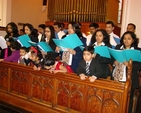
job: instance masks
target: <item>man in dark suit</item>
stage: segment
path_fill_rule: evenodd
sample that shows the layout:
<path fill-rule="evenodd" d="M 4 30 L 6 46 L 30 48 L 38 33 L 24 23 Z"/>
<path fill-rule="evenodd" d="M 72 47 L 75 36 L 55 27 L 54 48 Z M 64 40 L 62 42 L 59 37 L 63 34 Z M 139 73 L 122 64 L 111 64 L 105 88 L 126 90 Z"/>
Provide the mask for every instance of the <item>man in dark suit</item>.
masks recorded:
<path fill-rule="evenodd" d="M 102 75 L 102 71 L 101 66 L 98 60 L 95 60 L 94 56 L 95 56 L 94 52 L 94 48 L 90 46 L 88 46 L 84 48 L 83 53 L 83 60 L 81 60 L 77 69 L 77 73 L 80 77 L 81 80 L 84 80 L 89 77 L 90 82 L 94 82 L 96 79 L 101 77 Z"/>

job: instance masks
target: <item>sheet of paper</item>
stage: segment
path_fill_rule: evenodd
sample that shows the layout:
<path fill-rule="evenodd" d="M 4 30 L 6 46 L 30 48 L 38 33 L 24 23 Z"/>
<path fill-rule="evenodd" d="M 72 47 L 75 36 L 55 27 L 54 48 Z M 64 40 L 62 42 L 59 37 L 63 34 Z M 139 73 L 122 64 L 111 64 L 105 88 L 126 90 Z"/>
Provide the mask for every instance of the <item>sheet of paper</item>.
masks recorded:
<path fill-rule="evenodd" d="M 5 40 L 3 36 L 0 36 L 0 47 L 3 49 L 7 48 L 6 40 Z"/>

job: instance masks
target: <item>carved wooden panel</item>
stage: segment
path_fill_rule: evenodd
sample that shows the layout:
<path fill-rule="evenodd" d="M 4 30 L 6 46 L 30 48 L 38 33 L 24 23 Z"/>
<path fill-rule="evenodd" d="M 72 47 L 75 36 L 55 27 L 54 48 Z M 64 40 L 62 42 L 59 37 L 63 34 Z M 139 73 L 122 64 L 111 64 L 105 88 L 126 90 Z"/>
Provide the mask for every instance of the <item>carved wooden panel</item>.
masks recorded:
<path fill-rule="evenodd" d="M 53 78 L 43 77 L 43 94 L 42 98 L 44 101 L 51 102 L 52 104 L 53 100 L 53 95 L 54 91 L 53 93 L 54 88 L 53 83 Z"/>
<path fill-rule="evenodd" d="M 0 87 L 5 90 L 8 90 L 8 68 L 0 67 Z"/>
<path fill-rule="evenodd" d="M 84 102 L 83 104 L 84 99 L 84 95 L 86 90 L 84 85 L 77 84 L 75 83 L 71 83 L 71 87 L 70 102 L 70 109 L 73 109 L 79 111 L 83 111 L 83 106 Z"/>
<path fill-rule="evenodd" d="M 84 98 L 85 90 L 86 92 L 85 87 L 85 86 L 81 84 L 74 83 L 62 80 L 58 80 L 57 87 L 58 85 L 57 90 L 57 105 L 61 106 L 60 108 L 64 107 L 62 108 L 67 109 L 71 111 L 73 110 L 73 112 L 82 111 L 83 111 Z"/>
<path fill-rule="evenodd" d="M 57 87 L 58 85 L 57 89 L 57 93 L 56 91 L 57 95 L 57 105 L 60 105 L 66 107 L 67 110 L 69 106 L 69 103 L 70 99 L 69 101 L 70 93 L 70 83 L 65 81 L 62 81 L 58 80 L 58 84 Z"/>
<path fill-rule="evenodd" d="M 88 92 L 88 104 L 87 106 L 88 112 L 93 113 L 112 113 L 114 110 L 114 113 L 118 113 L 122 112 L 119 110 L 121 109 L 119 105 L 122 105 L 121 101 L 122 97 L 122 93 L 121 92 L 117 92 L 109 90 L 92 87 L 89 87 Z"/>
<path fill-rule="evenodd" d="M 39 99 L 41 102 L 42 88 L 43 88 L 42 85 L 42 76 L 36 75 L 31 75 L 33 76 L 33 80 L 31 85 L 32 85 L 31 93 L 31 97 L 34 98 Z"/>
<path fill-rule="evenodd" d="M 11 90 L 10 88 L 11 92 L 19 93 L 17 94 L 21 95 L 25 95 L 28 96 L 30 91 L 30 81 L 31 77 L 29 72 L 27 72 L 15 69 L 12 69 L 11 74 L 12 75 L 11 80 L 11 86 L 10 84 L 11 88 Z"/>
<path fill-rule="evenodd" d="M 32 81 L 31 94 L 31 98 L 36 99 L 39 101 L 48 102 L 46 103 L 52 104 L 53 100 L 53 78 L 51 78 L 39 75 L 34 75 L 32 74 L 33 79 Z"/>

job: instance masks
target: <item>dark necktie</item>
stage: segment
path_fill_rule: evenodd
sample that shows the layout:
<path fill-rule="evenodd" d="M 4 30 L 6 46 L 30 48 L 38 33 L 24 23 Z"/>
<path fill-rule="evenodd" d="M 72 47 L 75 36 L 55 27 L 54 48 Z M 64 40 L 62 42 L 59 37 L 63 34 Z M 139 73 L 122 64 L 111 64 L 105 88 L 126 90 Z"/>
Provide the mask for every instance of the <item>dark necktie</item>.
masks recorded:
<path fill-rule="evenodd" d="M 89 67 L 89 63 L 86 63 L 86 75 L 89 75 L 90 73 Z"/>
<path fill-rule="evenodd" d="M 45 38 L 44 34 L 42 34 L 41 38 L 42 39 L 40 40 L 45 42 Z"/>

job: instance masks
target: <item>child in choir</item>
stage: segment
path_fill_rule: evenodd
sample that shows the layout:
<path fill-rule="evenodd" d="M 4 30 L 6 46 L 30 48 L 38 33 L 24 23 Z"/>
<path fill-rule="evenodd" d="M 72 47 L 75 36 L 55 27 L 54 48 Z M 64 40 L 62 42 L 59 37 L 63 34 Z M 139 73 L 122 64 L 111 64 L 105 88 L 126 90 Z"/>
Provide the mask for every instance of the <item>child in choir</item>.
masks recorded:
<path fill-rule="evenodd" d="M 66 63 L 59 60 L 61 59 L 57 60 L 56 58 L 57 57 L 55 57 L 53 52 L 48 52 L 45 58 L 44 59 L 44 67 L 45 69 L 49 69 L 50 71 L 55 73 L 60 72 L 62 72 L 67 73 L 65 72 L 69 73 L 73 73 L 73 71 L 69 65 Z"/>
<path fill-rule="evenodd" d="M 62 62 L 55 61 L 55 59 L 51 57 L 46 57 L 44 61 L 44 68 L 48 70 L 52 73 L 56 73 L 61 72 L 66 73 L 67 72 L 67 68 L 64 66 Z"/>
<path fill-rule="evenodd" d="M 33 69 L 35 70 L 39 70 L 37 71 L 41 70 L 42 67 L 43 69 L 43 57 L 40 51 L 35 52 L 37 51 L 31 51 L 31 54 L 29 58 L 30 58 L 32 64 L 30 65 L 33 65 Z"/>
<path fill-rule="evenodd" d="M 28 58 L 28 54 L 26 53 L 28 53 L 28 49 L 25 47 L 21 47 L 20 50 L 20 57 L 18 61 L 19 64 L 23 64 L 26 65 L 25 60 L 29 59 Z"/>
<path fill-rule="evenodd" d="M 80 77 L 81 80 L 86 80 L 84 79 L 89 78 L 90 82 L 94 82 L 94 81 L 102 76 L 102 71 L 101 66 L 99 62 L 99 61 L 94 58 L 95 56 L 94 52 L 94 48 L 91 46 L 86 46 L 83 51 L 83 60 L 81 60 L 77 69 L 77 73 Z"/>
<path fill-rule="evenodd" d="M 30 66 L 30 65 L 33 66 L 33 63 L 31 59 L 30 60 L 31 54 L 31 53 L 33 50 L 36 54 L 38 51 L 39 50 L 35 47 L 31 46 L 32 47 L 26 48 L 26 56 L 25 54 L 24 59 L 25 65 Z M 20 48 L 24 48 L 26 47 L 22 47 Z"/>
<path fill-rule="evenodd" d="M 93 35 L 91 39 L 91 46 L 94 46 L 95 49 L 97 46 L 106 46 L 111 48 L 112 46 L 110 43 L 109 35 L 107 33 L 104 29 L 98 29 Z M 101 55 L 97 54 L 96 55 L 95 59 L 99 61 L 101 65 L 103 72 L 103 76 L 101 77 L 106 78 L 107 78 L 107 77 L 112 75 L 109 65 L 110 63 L 112 65 L 114 61 L 113 59 L 100 56 Z"/>
<path fill-rule="evenodd" d="M 14 62 L 18 62 L 18 60 L 20 57 L 20 53 L 19 48 L 20 50 L 20 44 L 16 41 L 10 43 L 10 48 L 12 52 L 13 53 L 9 56 L 3 59 L 0 59 L 0 61 L 5 61 Z"/>

